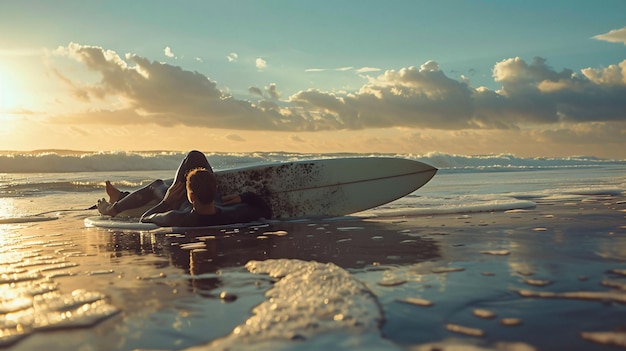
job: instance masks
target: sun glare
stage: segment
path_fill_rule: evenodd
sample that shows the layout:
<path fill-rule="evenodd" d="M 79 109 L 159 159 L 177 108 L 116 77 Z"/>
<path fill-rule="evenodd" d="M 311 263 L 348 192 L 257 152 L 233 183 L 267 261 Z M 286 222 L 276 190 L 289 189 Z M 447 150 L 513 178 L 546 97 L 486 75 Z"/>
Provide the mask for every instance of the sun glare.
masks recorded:
<path fill-rule="evenodd" d="M 0 121 L 5 125 L 3 126 L 8 127 L 7 122 L 15 121 L 16 117 L 14 114 L 20 103 L 18 100 L 19 99 L 19 95 L 14 77 L 6 67 L 0 65 Z"/>
<path fill-rule="evenodd" d="M 0 113 L 7 113 L 11 109 L 17 107 L 18 104 L 17 99 L 18 97 L 16 89 L 16 83 L 12 75 L 6 67 L 0 66 Z"/>

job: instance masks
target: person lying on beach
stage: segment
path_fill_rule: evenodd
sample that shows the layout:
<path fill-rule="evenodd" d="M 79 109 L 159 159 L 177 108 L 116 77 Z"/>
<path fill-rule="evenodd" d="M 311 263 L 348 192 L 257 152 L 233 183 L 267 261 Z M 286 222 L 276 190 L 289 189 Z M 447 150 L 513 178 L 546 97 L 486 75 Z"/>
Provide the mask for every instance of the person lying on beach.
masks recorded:
<path fill-rule="evenodd" d="M 162 202 L 166 207 L 175 208 L 185 194 L 185 187 L 188 201 L 193 205 L 191 211 L 185 210 L 169 210 L 165 212 L 158 212 L 142 217 L 141 221 L 154 223 L 160 226 L 181 226 L 186 227 L 209 226 L 249 222 L 264 218 L 271 219 L 271 211 L 269 207 L 261 197 L 253 193 L 249 192 L 238 195 L 223 196 L 222 200 L 227 206 L 217 206 L 214 201 L 217 191 L 217 182 L 213 173 L 204 168 L 195 168 L 188 173 L 186 179 L 186 186 L 182 183 L 175 183 L 168 190 Z"/>
<path fill-rule="evenodd" d="M 223 196 L 219 205 L 214 202 L 217 195 L 217 181 L 205 155 L 198 151 L 190 151 L 183 160 L 171 185 L 162 180 L 157 180 L 142 188 L 132 193 L 121 192 L 108 181 L 106 183 L 106 191 L 110 198 L 108 203 L 105 199 L 99 200 L 97 205 L 99 212 L 103 215 L 115 216 L 121 212 L 141 207 L 158 201 L 157 205 L 146 211 L 141 217 L 141 222 L 150 222 L 162 226 L 206 226 L 250 222 L 261 218 L 270 219 L 272 215 L 271 207 L 257 194 L 249 192 L 238 195 Z"/>

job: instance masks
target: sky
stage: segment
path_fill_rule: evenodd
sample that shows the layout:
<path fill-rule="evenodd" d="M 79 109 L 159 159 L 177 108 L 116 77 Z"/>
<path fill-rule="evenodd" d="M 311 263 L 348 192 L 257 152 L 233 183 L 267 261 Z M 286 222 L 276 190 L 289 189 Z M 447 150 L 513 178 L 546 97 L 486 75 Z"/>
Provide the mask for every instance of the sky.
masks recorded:
<path fill-rule="evenodd" d="M 279 151 L 305 153 L 332 153 L 339 152 L 425 154 L 436 152 L 467 155 L 510 154 L 523 157 L 562 157 L 583 155 L 626 160 L 626 1 L 532 0 L 517 1 L 475 0 L 407 1 L 337 0 L 210 0 L 184 1 L 2 0 L 0 8 L 0 150 L 25 151 L 47 149 L 94 151 L 199 150 L 221 152 Z"/>

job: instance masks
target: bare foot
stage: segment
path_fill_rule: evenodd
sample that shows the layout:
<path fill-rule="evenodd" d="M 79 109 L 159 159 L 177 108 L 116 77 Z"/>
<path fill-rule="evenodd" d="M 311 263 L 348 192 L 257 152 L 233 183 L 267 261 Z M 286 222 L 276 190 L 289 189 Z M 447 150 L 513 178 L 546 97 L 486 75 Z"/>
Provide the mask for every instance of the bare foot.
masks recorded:
<path fill-rule="evenodd" d="M 115 210 L 113 205 L 108 202 L 103 198 L 97 201 L 97 208 L 100 214 L 103 215 L 114 216 L 117 214 Z"/>
<path fill-rule="evenodd" d="M 112 204 L 121 199 L 121 191 L 111 184 L 111 182 L 107 180 L 105 183 L 105 190 L 107 194 L 109 197 L 109 203 Z"/>

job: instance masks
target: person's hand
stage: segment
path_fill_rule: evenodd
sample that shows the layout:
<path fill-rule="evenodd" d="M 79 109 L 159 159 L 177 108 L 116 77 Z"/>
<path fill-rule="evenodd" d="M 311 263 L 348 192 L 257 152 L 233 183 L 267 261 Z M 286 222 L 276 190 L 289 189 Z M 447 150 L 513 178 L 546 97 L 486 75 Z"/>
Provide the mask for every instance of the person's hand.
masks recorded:
<path fill-rule="evenodd" d="M 228 195 L 226 196 L 222 196 L 222 204 L 225 205 L 232 205 L 236 204 L 241 203 L 241 197 L 238 195 Z"/>
<path fill-rule="evenodd" d="M 163 199 L 163 200 L 170 208 L 174 208 L 178 204 L 181 202 L 185 193 L 185 186 L 182 182 L 178 182 L 169 187 Z"/>

